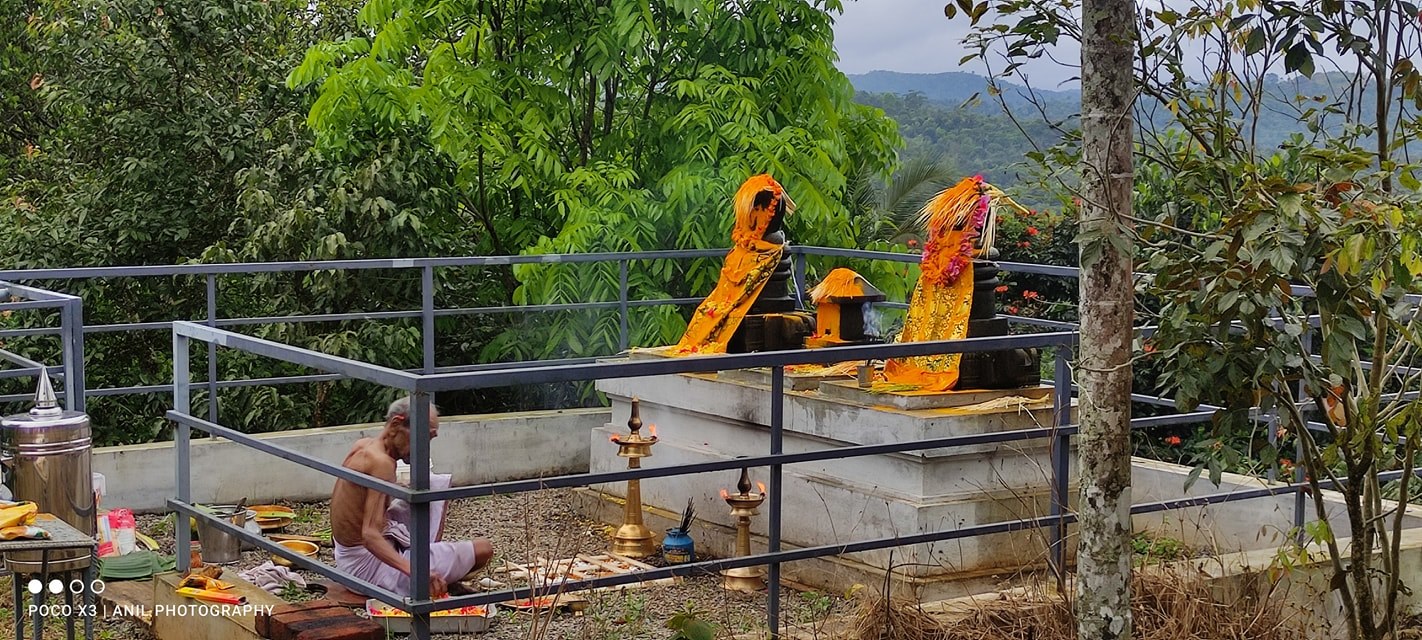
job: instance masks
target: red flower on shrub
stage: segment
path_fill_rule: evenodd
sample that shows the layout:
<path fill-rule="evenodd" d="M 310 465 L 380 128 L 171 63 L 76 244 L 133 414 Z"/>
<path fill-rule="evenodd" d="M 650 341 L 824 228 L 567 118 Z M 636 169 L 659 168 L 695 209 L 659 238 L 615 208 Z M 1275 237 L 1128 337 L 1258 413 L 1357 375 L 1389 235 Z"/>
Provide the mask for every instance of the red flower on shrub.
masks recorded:
<path fill-rule="evenodd" d="M 1182 443 L 1182 439 L 1178 436 L 1169 436 L 1164 439 L 1165 444 L 1172 446 L 1178 446 Z"/>
<path fill-rule="evenodd" d="M 915 239 L 911 238 L 906 241 L 906 246 L 912 248 L 917 246 L 919 242 Z"/>
<path fill-rule="evenodd" d="M 998 293 L 1003 293 L 1007 292 L 1009 288 L 1008 285 L 1000 285 L 994 289 Z"/>
<path fill-rule="evenodd" d="M 1022 241 L 1018 243 L 1018 247 L 1022 248 L 1026 248 L 1031 246 L 1031 243 L 1028 241 Z"/>
<path fill-rule="evenodd" d="M 1019 311 L 1019 309 L 1016 305 L 1007 307 L 1007 311 L 1011 314 L 1017 314 Z"/>
<path fill-rule="evenodd" d="M 1024 291 L 1022 295 L 1024 299 L 1030 300 L 1034 300 L 1039 298 L 1038 292 L 1028 290 Z"/>
<path fill-rule="evenodd" d="M 1034 226 L 1028 226 L 1025 230 L 1027 234 L 1031 236 L 1035 236 L 1039 234 L 1039 230 Z"/>

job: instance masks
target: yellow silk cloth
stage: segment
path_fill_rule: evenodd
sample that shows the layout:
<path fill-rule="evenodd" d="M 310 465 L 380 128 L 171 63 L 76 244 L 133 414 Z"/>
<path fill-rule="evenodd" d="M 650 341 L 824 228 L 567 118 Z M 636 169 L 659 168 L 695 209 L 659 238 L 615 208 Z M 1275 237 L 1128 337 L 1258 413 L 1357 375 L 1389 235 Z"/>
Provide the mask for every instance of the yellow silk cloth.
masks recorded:
<path fill-rule="evenodd" d="M 772 275 L 785 250 L 785 245 L 766 242 L 763 238 L 783 200 L 786 215 L 793 213 L 795 206 L 780 184 L 767 174 L 760 174 L 747 179 L 735 194 L 733 202 L 735 218 L 732 234 L 732 248 L 726 257 L 716 286 L 711 293 L 696 309 L 681 340 L 670 348 L 655 350 L 672 355 L 709 354 L 725 353 L 731 338 Z"/>
<path fill-rule="evenodd" d="M 973 296 L 972 260 L 979 238 L 989 245 L 992 237 L 992 223 L 990 219 L 991 189 L 977 176 L 962 181 L 938 194 L 925 205 L 920 220 L 926 224 L 929 235 L 921 262 L 921 275 L 912 296 L 904 326 L 897 341 L 905 342 L 966 339 Z M 893 386 L 908 386 L 925 391 L 947 391 L 955 388 L 959 378 L 960 354 L 938 354 L 885 361 L 883 380 Z"/>
<path fill-rule="evenodd" d="M 696 309 L 681 340 L 670 352 L 674 355 L 725 353 L 730 339 L 772 274 L 783 253 L 783 245 L 768 243 L 755 238 L 744 244 L 738 244 L 727 254 L 717 285 L 709 296 Z"/>
<path fill-rule="evenodd" d="M 952 340 L 966 338 L 973 295 L 973 275 L 969 270 L 948 283 L 937 283 L 928 278 L 920 278 L 913 293 L 903 328 L 897 342 Z M 955 388 L 959 377 L 960 354 L 938 354 L 885 361 L 884 380 L 893 385 L 909 385 L 925 391 L 946 391 Z M 956 246 L 963 232 L 949 233 L 949 241 Z"/>

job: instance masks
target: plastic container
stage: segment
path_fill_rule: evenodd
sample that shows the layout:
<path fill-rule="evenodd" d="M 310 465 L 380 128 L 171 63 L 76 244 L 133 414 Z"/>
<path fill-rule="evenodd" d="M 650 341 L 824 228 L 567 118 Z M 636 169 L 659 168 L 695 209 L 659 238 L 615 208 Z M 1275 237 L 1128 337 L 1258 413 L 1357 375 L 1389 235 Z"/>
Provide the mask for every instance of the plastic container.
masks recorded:
<path fill-rule="evenodd" d="M 432 613 L 430 619 L 430 632 L 440 634 L 454 634 L 481 633 L 488 630 L 492 621 L 496 616 L 496 607 L 492 603 L 481 607 L 472 607 L 467 609 L 482 610 L 482 615 L 477 614 L 471 615 L 457 610 Z M 390 633 L 397 634 L 412 634 L 413 618 L 407 613 L 387 607 L 380 600 L 369 599 L 362 613 L 371 620 L 378 623 Z"/>
<path fill-rule="evenodd" d="M 684 531 L 679 528 L 668 528 L 662 544 L 662 555 L 667 564 L 672 565 L 695 562 L 694 540 Z"/>
<path fill-rule="evenodd" d="M 108 516 L 111 535 L 118 555 L 126 555 L 135 551 L 137 547 L 136 532 L 136 521 L 130 509 L 117 509 L 109 512 Z"/>
<path fill-rule="evenodd" d="M 99 510 L 102 497 L 106 496 L 106 478 L 102 473 L 92 473 L 93 488 L 95 495 L 95 508 Z"/>

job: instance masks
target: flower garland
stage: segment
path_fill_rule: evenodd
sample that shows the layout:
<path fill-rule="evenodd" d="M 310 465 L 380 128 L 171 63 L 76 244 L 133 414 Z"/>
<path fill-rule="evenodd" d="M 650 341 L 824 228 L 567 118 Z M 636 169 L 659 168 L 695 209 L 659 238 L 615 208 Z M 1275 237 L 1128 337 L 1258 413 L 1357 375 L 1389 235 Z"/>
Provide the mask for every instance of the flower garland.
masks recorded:
<path fill-rule="evenodd" d="M 987 220 L 992 198 L 982 189 L 983 181 L 982 176 L 975 176 L 942 193 L 925 207 L 924 217 L 930 218 L 930 238 L 925 246 L 921 263 L 922 276 L 937 285 L 944 285 L 954 282 L 962 273 L 970 268 L 976 248 L 976 243 Z M 968 223 L 963 230 L 956 247 L 946 247 L 949 232 L 960 226 L 962 221 Z M 971 207 L 971 213 L 961 211 L 966 205 Z M 975 201 L 966 200 L 973 194 L 978 195 Z"/>

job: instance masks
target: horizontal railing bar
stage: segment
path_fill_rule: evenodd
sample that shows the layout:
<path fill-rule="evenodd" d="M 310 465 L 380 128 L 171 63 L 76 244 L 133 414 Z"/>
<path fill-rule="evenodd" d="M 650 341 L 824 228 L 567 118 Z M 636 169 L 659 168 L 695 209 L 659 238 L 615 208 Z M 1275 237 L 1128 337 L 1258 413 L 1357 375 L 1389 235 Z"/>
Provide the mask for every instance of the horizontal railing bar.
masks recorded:
<path fill-rule="evenodd" d="M 7 311 L 18 311 L 32 309 L 57 309 L 63 306 L 64 302 L 56 300 L 23 300 L 25 301 L 7 302 L 0 303 L 0 312 Z"/>
<path fill-rule="evenodd" d="M 507 481 L 478 485 L 412 492 L 416 501 L 427 502 L 528 492 L 549 489 L 578 487 L 617 482 L 768 466 L 843 459 L 930 449 L 944 449 L 986 444 L 995 444 L 1076 434 L 1076 425 L 1070 425 L 1055 429 L 1046 427 L 881 444 L 847 446 L 804 452 L 753 456 L 664 467 L 642 467 L 634 469 L 566 475 L 543 478 Z"/>
<path fill-rule="evenodd" d="M 0 370 L 0 379 L 8 379 L 30 377 L 37 377 L 40 373 L 41 369 L 38 367 L 25 367 L 21 368 L 9 369 Z M 34 394 L 27 394 L 24 397 L 33 399 Z"/>
<path fill-rule="evenodd" d="M 834 257 L 873 260 L 915 264 L 921 262 L 922 256 L 916 253 L 899 253 L 883 251 L 829 247 L 791 245 L 790 254 L 801 254 L 809 256 Z"/>
<path fill-rule="evenodd" d="M 357 312 L 233 318 L 225 318 L 214 321 L 216 327 L 244 326 L 263 324 L 287 324 L 346 321 L 353 320 L 382 320 L 419 318 L 422 314 L 421 310 L 403 310 L 397 311 Z M 620 303 L 616 301 L 607 302 L 567 303 L 536 305 L 515 305 L 435 309 L 434 316 L 441 317 L 486 314 L 549 312 L 618 308 Z M 173 321 L 148 322 L 89 325 L 84 327 L 85 333 L 103 333 L 156 330 L 171 330 Z M 635 307 L 667 305 L 681 305 L 699 303 L 704 298 L 631 299 L 628 304 Z"/>
<path fill-rule="evenodd" d="M 0 358 L 17 365 L 37 371 L 43 368 L 48 368 L 51 374 L 62 376 L 63 366 L 49 366 L 18 354 L 6 349 L 0 349 Z"/>
<path fill-rule="evenodd" d="M 700 304 L 705 298 L 703 297 L 683 297 L 679 298 L 653 299 L 645 299 L 629 300 L 628 305 L 632 307 L 659 306 L 664 305 L 677 305 Z M 613 305 L 621 303 L 614 302 Z"/>
<path fill-rule="evenodd" d="M 193 505 L 174 499 L 168 499 L 167 506 L 171 509 L 189 517 L 201 519 L 210 525 L 215 525 L 226 533 L 256 546 L 262 550 L 285 558 L 303 569 L 323 575 L 358 593 L 368 594 L 390 606 L 399 607 L 406 605 L 406 598 L 391 591 L 346 574 L 335 568 L 316 561 L 275 543 L 265 537 L 253 534 L 226 521 L 217 518 Z"/>
<path fill-rule="evenodd" d="M 310 374 L 303 375 L 217 381 L 216 386 L 220 389 L 238 388 L 254 386 L 275 385 L 348 380 L 353 378 L 339 374 Z M 541 361 L 527 361 L 508 363 L 494 363 L 437 367 L 434 372 L 447 372 L 498 369 L 510 369 L 534 366 L 541 366 L 551 363 L 583 363 L 596 362 L 600 358 L 588 357 Z M 96 388 L 86 389 L 85 397 L 103 397 L 136 394 L 164 394 L 172 392 L 173 384 L 143 385 L 124 387 Z M 0 395 L 0 402 L 24 401 L 32 398 L 32 394 Z M 196 380 L 189 383 L 194 387 L 205 387 L 208 381 Z"/>
<path fill-rule="evenodd" d="M 420 376 L 402 371 L 327 354 L 186 321 L 174 322 L 173 330 L 176 334 L 225 347 L 234 348 L 330 373 L 340 373 L 356 379 L 414 392 Z"/>
<path fill-rule="evenodd" d="M 1043 347 L 1075 342 L 1075 332 L 1046 333 L 972 338 L 954 340 L 862 345 L 736 354 L 685 357 L 527 368 L 515 371 L 494 371 L 427 375 L 418 377 L 415 390 L 422 392 L 439 392 L 516 385 L 703 372 L 804 364 L 824 364 L 952 353 L 969 353 L 1019 348 Z"/>
<path fill-rule="evenodd" d="M 961 447 L 1077 435 L 1077 425 L 1066 425 L 1055 429 L 1046 427 L 881 444 L 845 446 L 813 451 L 773 455 L 750 456 L 733 459 L 680 465 L 673 467 L 643 467 L 635 469 L 509 481 L 418 492 L 414 492 L 416 501 L 435 501 L 518 493 L 548 489 L 577 487 L 598 484 L 769 466 L 833 460 L 933 449 L 951 449 Z M 1138 418 L 1131 420 L 1131 429 L 1143 429 L 1172 424 L 1195 422 L 1207 419 L 1213 412 L 1195 412 L 1186 414 Z"/>
<path fill-rule="evenodd" d="M 1080 329 L 1078 324 L 1069 322 L 1044 319 L 1032 318 L 1023 316 L 1004 314 L 998 314 L 1002 317 L 1005 317 L 1011 323 L 1074 331 Z"/>
<path fill-rule="evenodd" d="M 170 331 L 172 327 L 172 321 L 154 321 L 152 322 L 120 323 L 110 324 L 88 325 L 84 326 L 83 330 L 85 334 L 94 333 L 104 333 L 159 330 Z"/>
<path fill-rule="evenodd" d="M 32 337 L 36 336 L 55 335 L 60 335 L 63 329 L 59 327 L 40 327 L 38 328 L 12 329 L 0 330 L 0 338 Z"/>
<path fill-rule="evenodd" d="M 1047 527 L 1058 523 L 1071 524 L 1076 522 L 1076 515 L 1068 513 L 1057 516 L 1045 516 L 969 526 L 956 529 L 794 549 L 721 560 L 704 561 L 650 570 L 563 583 L 559 585 L 559 591 L 570 592 L 678 577 L 690 577 L 729 568 L 761 566 L 774 562 L 783 563 L 907 546 L 925 544 Z M 1132 505 L 1131 514 L 1137 514 L 1253 499 L 1297 491 L 1300 485 L 1283 485 L 1261 489 L 1219 493 L 1181 499 Z M 552 593 L 554 589 L 525 587 L 496 592 L 453 597 L 440 600 L 413 603 L 412 611 L 428 613 L 466 606 L 477 606 Z"/>
<path fill-rule="evenodd" d="M 85 267 L 37 269 L 20 269 L 0 271 L 0 280 L 66 280 L 96 278 L 221 275 L 338 270 L 404 269 L 430 267 L 464 267 L 605 262 L 624 260 L 656 260 L 719 257 L 724 256 L 729 249 L 691 249 L 638 252 L 615 252 L 505 256 L 473 256 L 438 258 L 365 259 L 345 260 L 134 266 Z"/>
<path fill-rule="evenodd" d="M 409 488 L 341 467 L 256 437 L 187 414 L 177 410 L 170 410 L 165 413 L 168 419 L 215 436 L 221 437 L 295 463 L 380 492 L 395 498 L 411 501 L 413 496 Z"/>
<path fill-rule="evenodd" d="M 49 290 L 22 285 L 6 281 L 0 281 L 0 286 L 9 289 L 10 294 L 25 298 L 30 300 L 43 301 L 64 302 L 78 300 L 77 296 Z M 6 277 L 0 274 L 0 280 Z"/>

